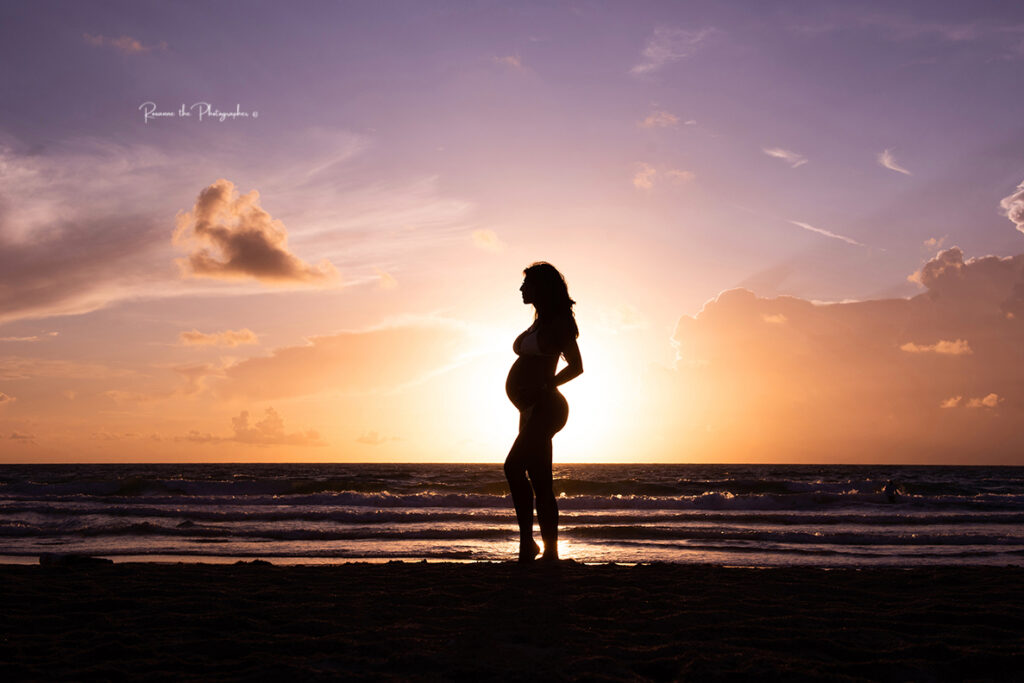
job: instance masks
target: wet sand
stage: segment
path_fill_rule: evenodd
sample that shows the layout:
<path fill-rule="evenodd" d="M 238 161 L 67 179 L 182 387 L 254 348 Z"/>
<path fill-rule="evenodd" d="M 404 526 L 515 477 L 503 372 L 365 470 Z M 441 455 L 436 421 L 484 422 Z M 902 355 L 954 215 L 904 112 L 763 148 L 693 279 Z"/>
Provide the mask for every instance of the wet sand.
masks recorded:
<path fill-rule="evenodd" d="M 1024 680 L 1024 568 L 946 568 L 826 570 L 808 568 L 746 569 L 681 565 L 618 566 L 406 563 L 297 566 L 126 563 L 100 566 L 0 566 L 0 667 L 8 679 L 233 679 L 572 680 L 841 680 L 928 681 Z"/>

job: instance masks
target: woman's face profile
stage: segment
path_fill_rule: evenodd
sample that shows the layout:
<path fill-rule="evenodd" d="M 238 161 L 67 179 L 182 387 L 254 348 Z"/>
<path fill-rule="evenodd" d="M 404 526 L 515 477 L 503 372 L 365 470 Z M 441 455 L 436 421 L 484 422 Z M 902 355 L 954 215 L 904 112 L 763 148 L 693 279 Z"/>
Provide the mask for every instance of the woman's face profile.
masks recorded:
<path fill-rule="evenodd" d="M 529 304 L 534 303 L 533 296 L 533 286 L 528 278 L 525 278 L 520 288 L 522 294 L 523 304 Z"/>

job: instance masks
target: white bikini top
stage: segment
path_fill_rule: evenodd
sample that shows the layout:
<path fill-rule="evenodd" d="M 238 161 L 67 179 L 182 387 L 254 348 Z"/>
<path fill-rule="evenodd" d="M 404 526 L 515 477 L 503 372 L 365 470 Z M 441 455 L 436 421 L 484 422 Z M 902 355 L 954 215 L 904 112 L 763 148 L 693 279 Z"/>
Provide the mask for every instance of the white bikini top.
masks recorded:
<path fill-rule="evenodd" d="M 548 353 L 542 352 L 539 346 L 538 335 L 539 330 L 536 325 L 525 331 L 516 338 L 513 345 L 513 351 L 518 355 L 543 356 L 559 356 L 561 352 Z"/>

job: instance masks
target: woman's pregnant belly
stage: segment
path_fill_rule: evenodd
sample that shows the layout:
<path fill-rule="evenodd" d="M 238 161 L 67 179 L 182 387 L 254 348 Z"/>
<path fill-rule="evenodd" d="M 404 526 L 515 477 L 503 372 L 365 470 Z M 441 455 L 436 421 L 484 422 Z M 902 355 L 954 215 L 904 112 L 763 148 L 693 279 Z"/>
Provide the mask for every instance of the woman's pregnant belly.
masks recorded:
<path fill-rule="evenodd" d="M 553 375 L 553 370 L 546 367 L 549 363 L 545 363 L 540 359 L 535 359 L 524 357 L 519 357 L 510 369 L 506 382 L 506 393 L 511 402 L 521 411 L 536 403 L 541 396 L 541 388 Z"/>

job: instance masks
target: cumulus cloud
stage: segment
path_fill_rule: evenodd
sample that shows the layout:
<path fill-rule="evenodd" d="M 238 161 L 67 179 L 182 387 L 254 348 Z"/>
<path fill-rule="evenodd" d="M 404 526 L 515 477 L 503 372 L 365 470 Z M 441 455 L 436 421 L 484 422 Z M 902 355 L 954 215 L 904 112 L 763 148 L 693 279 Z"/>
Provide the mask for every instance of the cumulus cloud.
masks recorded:
<path fill-rule="evenodd" d="M 233 440 L 244 443 L 267 445 L 277 444 L 300 445 L 324 445 L 316 431 L 311 430 L 304 432 L 286 433 L 283 420 L 272 407 L 267 407 L 262 418 L 250 426 L 248 411 L 243 411 L 236 417 L 232 419 L 232 426 L 234 433 Z"/>
<path fill-rule="evenodd" d="M 237 330 L 228 330 L 212 333 L 204 333 L 195 329 L 179 333 L 179 340 L 182 345 L 189 346 L 207 346 L 236 347 L 242 345 L 254 344 L 258 343 L 258 336 L 247 328 Z"/>
<path fill-rule="evenodd" d="M 788 296 L 764 298 L 744 289 L 727 290 L 705 304 L 697 315 L 680 317 L 672 339 L 679 357 L 669 390 L 676 399 L 664 403 L 676 412 L 664 418 L 677 425 L 669 440 L 707 458 L 771 458 L 819 461 L 825 456 L 851 462 L 962 462 L 966 454 L 982 454 L 987 462 L 1014 463 L 1024 451 L 1024 365 L 1020 361 L 1024 330 L 1019 318 L 1005 315 L 1012 309 L 1024 316 L 1024 256 L 964 258 L 960 249 L 952 246 L 926 262 L 918 274 L 925 291 L 909 299 L 884 299 L 825 304 Z"/>
<path fill-rule="evenodd" d="M 656 170 L 653 166 L 645 163 L 639 163 L 634 173 L 632 182 L 635 188 L 645 190 L 649 190 L 653 187 Z"/>
<path fill-rule="evenodd" d="M 930 238 L 923 241 L 923 246 L 928 249 L 938 249 L 942 247 L 948 237 L 949 236 L 944 236 L 940 238 Z"/>
<path fill-rule="evenodd" d="M 890 170 L 907 175 L 912 175 L 910 171 L 897 163 L 890 149 L 886 149 L 877 155 L 878 162 L 880 165 Z"/>
<path fill-rule="evenodd" d="M 144 45 L 138 40 L 129 36 L 125 35 L 115 38 L 84 33 L 83 38 L 86 43 L 95 47 L 109 47 L 126 54 L 132 55 L 145 53 L 155 50 L 165 50 L 167 47 L 167 43 L 163 41 L 154 45 Z"/>
<path fill-rule="evenodd" d="M 671 127 L 679 124 L 679 118 L 670 112 L 663 110 L 656 110 L 650 114 L 638 123 L 639 127 L 648 128 Z"/>
<path fill-rule="evenodd" d="M 316 267 L 308 264 L 290 252 L 287 246 L 287 231 L 281 222 L 272 218 L 260 205 L 258 192 L 254 190 L 240 196 L 232 183 L 222 177 L 201 191 L 191 212 L 179 212 L 176 219 L 177 227 L 174 234 L 174 244 L 193 248 L 187 258 L 177 260 L 183 274 L 220 279 L 254 279 L 269 283 L 291 283 L 320 284 L 337 279 L 337 271 L 329 261 L 323 260 Z"/>
<path fill-rule="evenodd" d="M 310 338 L 306 345 L 277 348 L 270 355 L 243 360 L 223 369 L 223 377 L 214 391 L 230 397 L 241 396 L 258 399 L 267 399 L 310 395 L 328 391 L 343 394 L 356 394 L 391 390 L 417 382 L 460 363 L 472 349 L 473 333 L 462 324 L 442 319 L 414 319 L 381 327 Z"/>
<path fill-rule="evenodd" d="M 934 344 L 928 345 L 920 345 L 910 342 L 908 342 L 900 346 L 901 350 L 912 353 L 935 353 L 943 355 L 967 355 L 973 353 L 967 341 L 962 339 L 958 339 L 953 341 L 940 340 Z"/>
<path fill-rule="evenodd" d="M 1024 181 L 1017 186 L 1015 192 L 1004 198 L 1000 201 L 1000 205 L 1006 215 L 1015 225 L 1018 231 L 1024 232 Z"/>
<path fill-rule="evenodd" d="M 939 253 L 914 274 L 913 279 L 927 288 L 929 297 L 934 300 L 941 300 L 949 305 L 985 307 L 965 311 L 969 316 L 998 315 L 1006 320 L 1024 316 L 1024 282 L 1020 276 L 1024 254 L 1011 257 L 988 256 L 964 260 L 962 250 L 955 245 Z"/>
<path fill-rule="evenodd" d="M 999 404 L 1002 399 L 996 393 L 991 393 L 981 398 L 972 398 L 968 401 L 967 406 L 969 408 L 994 408 Z"/>
<path fill-rule="evenodd" d="M 287 433 L 283 420 L 274 408 L 267 407 L 262 418 L 251 424 L 249 412 L 244 410 L 231 420 L 233 434 L 229 436 L 219 436 L 192 430 L 185 436 L 176 438 L 176 440 L 210 444 L 226 443 L 230 442 L 262 446 L 279 445 L 302 446 L 325 446 L 317 431 L 311 430 Z"/>
<path fill-rule="evenodd" d="M 669 168 L 660 171 L 650 164 L 644 163 L 638 163 L 635 168 L 632 182 L 634 187 L 640 190 L 650 191 L 657 184 L 667 182 L 676 185 L 680 185 L 688 183 L 695 179 L 696 175 L 692 171 Z"/>
<path fill-rule="evenodd" d="M 697 30 L 688 30 L 672 27 L 656 27 L 648 40 L 642 52 L 642 58 L 640 62 L 631 68 L 631 73 L 638 76 L 650 74 L 669 64 L 676 62 L 691 55 L 714 34 L 715 30 L 711 28 L 704 28 Z"/>
<path fill-rule="evenodd" d="M 762 148 L 763 153 L 774 158 L 782 160 L 793 168 L 800 167 L 808 162 L 807 158 L 800 154 L 792 151 L 780 148 Z"/>
<path fill-rule="evenodd" d="M 490 229 L 479 229 L 474 231 L 471 236 L 474 245 L 483 250 L 493 252 L 500 252 L 506 247 L 505 243 L 499 238 L 496 232 Z"/>

